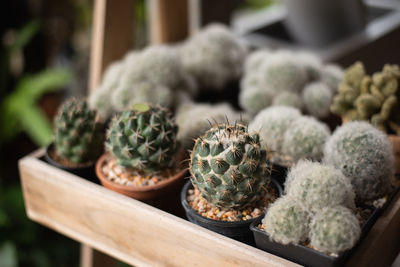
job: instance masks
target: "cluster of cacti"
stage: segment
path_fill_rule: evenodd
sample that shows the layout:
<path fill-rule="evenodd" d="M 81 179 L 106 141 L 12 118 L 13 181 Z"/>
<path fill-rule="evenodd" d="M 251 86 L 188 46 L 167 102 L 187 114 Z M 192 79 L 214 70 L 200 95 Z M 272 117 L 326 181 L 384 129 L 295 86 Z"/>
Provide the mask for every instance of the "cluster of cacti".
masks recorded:
<path fill-rule="evenodd" d="M 54 126 L 54 142 L 56 153 L 63 158 L 68 160 L 73 163 L 85 163 L 96 160 L 97 157 L 102 153 L 104 140 L 103 125 L 97 121 L 96 115 L 97 117 L 96 111 L 89 109 L 86 101 L 72 98 L 64 102 L 60 108 L 55 119 Z"/>
<path fill-rule="evenodd" d="M 345 176 L 349 178 L 355 190 L 357 200 L 361 202 L 373 200 L 384 196 L 389 188 L 394 174 L 394 157 L 391 143 L 386 135 L 366 122 L 349 122 L 336 129 L 331 137 L 326 144 L 324 151 L 324 162 L 332 165 L 342 171 Z"/>
<path fill-rule="evenodd" d="M 280 198 L 268 207 L 268 211 L 262 221 L 271 239 L 281 244 L 298 243 L 306 240 L 309 232 L 309 213 L 304 207 L 291 197 L 287 195 Z"/>
<path fill-rule="evenodd" d="M 196 139 L 191 156 L 190 166 L 191 178 L 193 184 L 201 193 L 204 198 L 209 202 L 220 208 L 238 208 L 247 206 L 259 200 L 263 195 L 269 182 L 270 170 L 266 160 L 267 152 L 260 144 L 259 135 L 256 133 L 249 133 L 246 126 L 236 123 L 235 125 L 221 124 L 216 125 L 210 129 L 202 136 Z"/>
<path fill-rule="evenodd" d="M 313 217 L 310 226 L 310 232 L 309 236 L 310 240 L 310 245 L 314 248 L 325 253 L 334 253 L 336 254 L 351 248 L 356 244 L 361 234 L 361 231 L 358 219 L 348 208 L 341 206 L 337 206 L 333 207 L 327 207 L 316 213 Z"/>
<path fill-rule="evenodd" d="M 323 150 L 325 143 L 330 136 L 330 132 L 327 126 L 323 123 L 311 117 L 306 116 L 302 116 L 298 110 L 294 108 L 285 106 L 272 106 L 260 111 L 249 125 L 249 128 L 260 132 L 261 139 L 261 143 L 279 156 L 289 156 L 293 164 L 301 159 L 321 160 L 323 156 Z"/>
<path fill-rule="evenodd" d="M 184 43 L 180 51 L 184 70 L 195 78 L 200 87 L 214 89 L 222 89 L 227 82 L 239 78 L 242 72 L 243 63 L 247 52 L 244 45 L 241 44 L 235 36 L 231 33 L 227 27 L 221 24 L 211 24 L 195 35 Z"/>
<path fill-rule="evenodd" d="M 247 119 L 246 116 L 243 116 L 232 108 L 230 104 L 226 103 L 213 104 L 199 103 L 192 103 L 188 102 L 179 108 L 176 114 L 176 122 L 179 127 L 179 130 L 176 138 L 185 149 L 189 149 L 193 147 L 194 139 L 202 134 L 210 128 L 210 123 L 223 123 L 228 121 L 233 123 L 238 122 L 246 123 Z"/>
<path fill-rule="evenodd" d="M 296 162 L 301 159 L 305 159 L 316 160 L 318 161 L 322 159 L 324 146 L 326 142 L 330 136 L 330 131 L 328 127 L 323 123 L 316 120 L 315 118 L 307 116 L 301 116 L 293 121 L 285 132 L 282 147 L 282 154 L 290 156 L 293 162 Z"/>
<path fill-rule="evenodd" d="M 312 248 L 327 253 L 338 253 L 344 251 L 353 247 L 358 240 L 361 232 L 359 221 L 351 209 L 355 209 L 354 197 L 355 195 L 351 184 L 348 178 L 343 175 L 340 170 L 335 169 L 334 167 L 315 162 L 305 161 L 300 161 L 296 166 L 292 167 L 288 175 L 285 185 L 285 195 L 267 208 L 266 214 L 262 222 L 266 231 L 271 239 L 282 244 L 297 243 L 308 240 Z"/>
<path fill-rule="evenodd" d="M 400 93 L 400 69 L 398 65 L 385 65 L 382 71 L 373 74 L 372 77 L 366 74 L 364 66 L 361 62 L 357 62 L 346 70 L 344 79 L 340 85 L 338 95 L 334 96 L 334 101 L 331 107 L 332 112 L 341 116 L 348 120 L 367 120 L 380 129 L 385 132 L 400 134 L 400 107 L 398 100 Z"/>
<path fill-rule="evenodd" d="M 256 114 L 261 110 L 271 105 L 283 105 L 295 107 L 306 112 L 315 117 L 322 118 L 329 116 L 329 109 L 332 99 L 332 95 L 340 81 L 343 74 L 342 70 L 337 65 L 324 65 L 318 57 L 310 53 L 302 52 L 279 51 L 275 52 L 261 50 L 251 53 L 247 58 L 245 62 L 245 74 L 242 80 L 239 98 L 241 107 L 252 114 Z M 303 93 L 309 84 L 316 82 L 324 85 L 322 90 L 307 89 L 313 92 Z M 329 97 L 326 88 L 331 92 Z M 325 106 L 320 103 L 327 103 Z"/>
<path fill-rule="evenodd" d="M 122 112 L 113 119 L 107 133 L 106 148 L 115 157 L 117 164 L 128 169 L 133 169 L 148 174 L 156 172 L 164 168 L 170 167 L 173 163 L 174 156 L 177 148 L 176 136 L 178 128 L 173 119 L 172 114 L 169 110 L 158 106 L 145 104 L 135 104 L 132 109 L 128 110 Z"/>
<path fill-rule="evenodd" d="M 285 192 L 299 202 L 311 212 L 315 213 L 325 207 L 330 206 L 342 205 L 351 208 L 355 208 L 355 204 L 354 200 L 355 196 L 350 180 L 339 170 L 331 166 L 304 160 L 305 161 L 300 161 L 291 169 L 286 178 L 285 187 Z"/>

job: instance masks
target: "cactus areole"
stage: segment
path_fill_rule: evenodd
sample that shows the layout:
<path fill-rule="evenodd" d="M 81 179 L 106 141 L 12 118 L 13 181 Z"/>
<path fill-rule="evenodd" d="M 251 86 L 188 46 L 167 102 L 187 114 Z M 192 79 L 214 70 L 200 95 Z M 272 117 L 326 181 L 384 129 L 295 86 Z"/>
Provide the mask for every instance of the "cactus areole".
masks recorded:
<path fill-rule="evenodd" d="M 205 199 L 216 206 L 222 208 L 236 208 L 246 206 L 260 199 L 268 184 L 271 169 L 267 164 L 267 151 L 261 147 L 259 135 L 255 133 L 252 134 L 248 133 L 247 127 L 241 124 L 232 125 L 220 124 L 213 127 L 195 141 L 195 144 L 191 155 L 190 168 L 192 182 L 200 191 Z"/>

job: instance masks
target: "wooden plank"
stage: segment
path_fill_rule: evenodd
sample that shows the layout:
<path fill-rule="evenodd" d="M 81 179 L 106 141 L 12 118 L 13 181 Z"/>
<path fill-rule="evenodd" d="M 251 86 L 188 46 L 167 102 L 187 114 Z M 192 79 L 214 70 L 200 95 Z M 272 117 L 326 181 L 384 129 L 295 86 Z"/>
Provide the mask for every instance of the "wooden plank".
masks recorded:
<path fill-rule="evenodd" d="M 118 261 L 99 251 L 93 249 L 89 246 L 84 244 L 81 244 L 81 248 L 80 255 L 81 255 L 80 262 L 80 267 L 114 267 L 118 266 Z"/>
<path fill-rule="evenodd" d="M 89 91 L 95 90 L 101 80 L 102 74 L 106 67 L 112 62 L 122 57 L 128 50 L 132 48 L 133 43 L 134 19 L 134 12 L 135 0 L 94 0 L 94 8 L 92 34 L 92 40 L 89 81 Z"/>
<path fill-rule="evenodd" d="M 188 0 L 147 0 L 148 8 L 148 14 L 150 34 L 150 39 L 152 44 L 170 43 L 177 42 L 183 40 L 187 37 L 188 33 Z"/>
<path fill-rule="evenodd" d="M 34 157 L 29 156 L 19 160 L 19 165 L 24 196 L 28 217 L 65 235 L 134 266 L 296 266 L 296 264 L 231 239 L 222 236 L 167 213 L 135 200 L 116 193 L 96 184 L 56 168 Z M 35 154 L 39 157 L 43 154 Z"/>

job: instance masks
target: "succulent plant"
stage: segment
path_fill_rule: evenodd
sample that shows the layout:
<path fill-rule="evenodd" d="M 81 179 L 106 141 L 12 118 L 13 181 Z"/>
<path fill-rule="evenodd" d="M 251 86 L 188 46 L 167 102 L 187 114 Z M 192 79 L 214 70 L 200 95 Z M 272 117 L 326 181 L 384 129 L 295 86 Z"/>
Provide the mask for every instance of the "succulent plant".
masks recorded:
<path fill-rule="evenodd" d="M 323 68 L 323 64 L 321 60 L 318 56 L 313 53 L 304 51 L 302 51 L 296 54 L 296 60 L 298 60 L 304 67 L 307 73 L 308 79 L 308 81 L 312 81 L 319 80 L 321 77 L 321 71 Z"/>
<path fill-rule="evenodd" d="M 262 222 L 265 226 L 265 230 L 269 235 L 270 238 L 276 242 L 284 244 L 294 243 L 295 244 L 306 240 L 309 232 L 309 214 L 303 206 L 291 197 L 286 195 L 277 200 L 267 208 L 266 214 Z"/>
<path fill-rule="evenodd" d="M 298 93 L 288 92 L 284 91 L 275 96 L 273 100 L 272 105 L 277 106 L 288 106 L 296 108 L 300 110 L 303 108 L 303 102 L 301 98 Z"/>
<path fill-rule="evenodd" d="M 183 45 L 181 49 L 181 55 L 183 66 L 186 72 L 193 76 L 201 88 L 222 89 L 226 83 L 239 77 L 242 72 L 242 67 L 246 54 L 246 49 L 224 25 L 220 24 L 211 24 L 196 34 Z"/>
<path fill-rule="evenodd" d="M 342 205 L 351 208 L 355 208 L 354 197 L 355 199 L 355 194 L 349 179 L 342 174 L 341 171 L 331 166 L 305 160 L 300 160 L 295 166 L 291 168 L 287 176 L 285 184 L 285 192 L 297 201 L 306 207 L 310 211 L 314 213 L 325 207 L 330 206 Z"/>
<path fill-rule="evenodd" d="M 305 107 L 309 114 L 317 118 L 323 118 L 327 117 L 330 113 L 330 106 L 332 102 L 333 96 L 331 91 L 329 87 L 325 83 L 321 82 L 314 82 L 307 85 L 304 89 L 302 93 L 302 99 L 304 103 Z"/>
<path fill-rule="evenodd" d="M 60 108 L 55 119 L 54 126 L 54 141 L 56 153 L 63 158 L 68 160 L 73 163 L 85 163 L 96 160 L 97 157 L 102 153 L 103 149 L 104 136 L 103 131 L 103 125 L 96 120 L 96 111 L 89 109 L 86 101 L 71 98 L 64 102 Z"/>
<path fill-rule="evenodd" d="M 242 89 L 239 94 L 239 104 L 245 111 L 250 113 L 252 114 L 256 114 L 261 110 L 271 105 L 273 97 L 273 93 L 269 90 L 263 90 L 257 87 L 251 87 L 253 88 L 248 88 L 244 90 Z"/>
<path fill-rule="evenodd" d="M 330 131 L 328 127 L 323 123 L 318 121 L 312 117 L 306 116 L 301 116 L 293 121 L 285 132 L 283 139 L 282 150 L 283 154 L 290 156 L 294 163 L 301 159 L 320 160 L 322 159 L 324 146 L 330 135 Z"/>
<path fill-rule="evenodd" d="M 260 111 L 249 125 L 249 129 L 253 131 L 259 131 L 261 140 L 261 143 L 263 147 L 267 146 L 269 150 L 280 152 L 282 151 L 283 140 L 285 132 L 290 126 L 293 121 L 301 116 L 300 112 L 296 109 L 291 107 L 279 106 L 273 106 Z"/>
<path fill-rule="evenodd" d="M 356 199 L 361 202 L 374 200 L 385 195 L 391 183 L 394 173 L 394 157 L 391 143 L 386 135 L 366 122 L 349 122 L 336 129 L 331 137 L 326 144 L 324 151 L 324 162 L 332 165 L 342 171 L 342 173 L 350 179 L 356 194 Z"/>
<path fill-rule="evenodd" d="M 210 129 L 202 136 L 196 139 L 191 155 L 190 168 L 192 182 L 197 189 L 199 189 L 203 197 L 209 202 L 220 208 L 240 208 L 251 204 L 260 199 L 265 192 L 265 188 L 269 182 L 270 169 L 266 161 L 267 151 L 261 147 L 258 134 L 248 132 L 247 127 L 241 124 L 230 125 L 224 124 L 218 124 Z"/>
<path fill-rule="evenodd" d="M 296 61 L 292 53 L 286 52 L 277 52 L 269 57 L 269 59 L 261 65 L 258 73 L 259 77 L 260 86 L 263 87 L 268 88 L 276 93 L 282 92 L 283 91 L 300 92 L 306 83 L 308 79 L 307 73 L 303 65 Z"/>
<path fill-rule="evenodd" d="M 272 53 L 270 50 L 264 48 L 264 49 L 257 50 L 249 54 L 246 59 L 244 65 L 244 70 L 246 74 L 249 73 L 253 73 L 257 71 L 264 62 L 268 60 L 268 59 L 270 55 L 271 57 Z"/>
<path fill-rule="evenodd" d="M 344 75 L 344 71 L 343 70 L 340 66 L 333 64 L 328 64 L 324 66 L 323 67 L 321 73 L 321 81 L 330 87 L 332 93 L 334 94 L 338 91 L 338 86 L 343 79 Z"/>
<path fill-rule="evenodd" d="M 173 120 L 172 113 L 168 110 L 159 106 L 144 104 L 135 104 L 131 110 L 127 110 L 122 112 L 113 119 L 107 134 L 107 148 L 116 159 L 117 164 L 128 169 L 134 169 L 142 172 L 146 174 L 151 174 L 165 168 L 170 167 L 173 163 L 174 156 L 177 148 L 176 136 L 178 127 Z"/>
<path fill-rule="evenodd" d="M 341 206 L 334 207 L 326 207 L 313 216 L 310 226 L 310 245 L 314 248 L 325 253 L 333 253 L 337 254 L 353 247 L 357 242 L 361 234 L 361 231 L 358 219 L 348 208 Z"/>
<path fill-rule="evenodd" d="M 106 87 L 102 86 L 100 87 L 99 87 L 91 93 L 88 97 L 88 103 L 90 108 L 96 110 L 100 117 L 104 120 L 108 118 L 114 111 L 114 109 L 110 100 L 110 89 Z"/>

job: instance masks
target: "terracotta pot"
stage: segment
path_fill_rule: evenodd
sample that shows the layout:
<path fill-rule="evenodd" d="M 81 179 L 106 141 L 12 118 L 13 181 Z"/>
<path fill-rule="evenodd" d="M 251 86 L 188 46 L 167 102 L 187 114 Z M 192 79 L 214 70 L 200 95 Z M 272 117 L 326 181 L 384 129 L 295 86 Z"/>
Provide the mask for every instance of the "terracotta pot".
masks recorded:
<path fill-rule="evenodd" d="M 179 193 L 184 183 L 184 179 L 187 175 L 187 169 L 184 168 L 172 177 L 155 185 L 145 186 L 141 187 L 124 185 L 118 184 L 111 181 L 104 175 L 101 169 L 106 159 L 110 155 L 104 154 L 97 160 L 95 168 L 96 174 L 102 185 L 107 188 L 116 192 L 141 201 L 179 216 L 183 216 L 183 211 L 179 204 Z"/>

